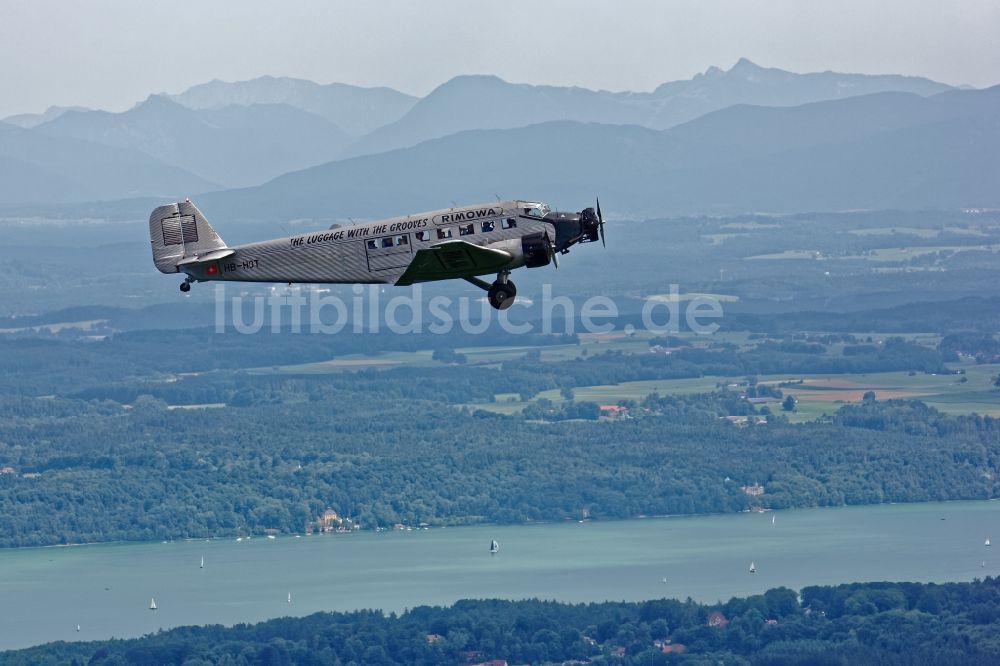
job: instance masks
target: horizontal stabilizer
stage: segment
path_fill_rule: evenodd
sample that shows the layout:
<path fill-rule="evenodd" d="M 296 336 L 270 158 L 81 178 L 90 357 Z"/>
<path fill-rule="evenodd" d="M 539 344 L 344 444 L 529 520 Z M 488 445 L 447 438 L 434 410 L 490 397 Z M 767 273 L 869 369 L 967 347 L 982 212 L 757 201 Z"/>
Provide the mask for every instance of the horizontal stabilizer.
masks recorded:
<path fill-rule="evenodd" d="M 227 248 L 225 249 L 215 250 L 202 254 L 183 259 L 177 262 L 177 266 L 181 266 L 219 260 L 229 257 L 235 254 L 235 250 Z"/>

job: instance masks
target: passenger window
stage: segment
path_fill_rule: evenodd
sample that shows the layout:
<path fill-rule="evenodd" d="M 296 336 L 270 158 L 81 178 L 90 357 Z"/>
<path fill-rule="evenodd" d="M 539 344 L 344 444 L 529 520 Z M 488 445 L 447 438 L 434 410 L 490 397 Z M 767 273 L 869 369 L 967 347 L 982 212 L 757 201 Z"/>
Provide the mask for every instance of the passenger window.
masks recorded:
<path fill-rule="evenodd" d="M 398 246 L 404 246 L 408 245 L 408 235 L 400 235 L 395 237 L 395 244 Z"/>
<path fill-rule="evenodd" d="M 453 231 L 450 227 L 445 229 L 437 229 L 437 235 L 438 239 L 446 239 L 452 237 Z"/>
<path fill-rule="evenodd" d="M 465 225 L 461 225 L 459 228 L 459 232 L 461 236 L 470 235 L 474 234 L 474 227 L 473 222 Z"/>
<path fill-rule="evenodd" d="M 415 233 L 416 241 L 429 241 L 431 237 L 429 231 L 419 231 Z"/>
<path fill-rule="evenodd" d="M 502 229 L 511 229 L 517 227 L 517 223 L 515 218 L 506 218 L 502 223 Z"/>
<path fill-rule="evenodd" d="M 377 249 L 377 242 L 373 239 L 367 241 L 367 248 L 371 250 L 373 250 Z"/>
<path fill-rule="evenodd" d="M 393 247 L 393 239 L 390 237 L 386 237 L 381 240 L 382 249 L 383 248 L 389 248 Z"/>
<path fill-rule="evenodd" d="M 483 233 L 488 233 L 493 231 L 495 226 L 495 222 L 491 220 L 481 222 L 481 229 Z"/>

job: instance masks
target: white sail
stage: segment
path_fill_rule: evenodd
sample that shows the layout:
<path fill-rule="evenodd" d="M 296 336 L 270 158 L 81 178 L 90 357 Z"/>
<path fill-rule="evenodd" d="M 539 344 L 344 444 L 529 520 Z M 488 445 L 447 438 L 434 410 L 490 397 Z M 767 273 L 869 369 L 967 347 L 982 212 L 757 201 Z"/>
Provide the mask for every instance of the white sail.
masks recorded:
<path fill-rule="evenodd" d="M 156 610 L 157 608 L 155 601 L 155 598 L 151 598 L 151 602 L 149 608 L 151 610 Z"/>
<path fill-rule="evenodd" d="M 495 540 L 491 540 L 490 551 L 492 553 L 496 553 L 498 552 L 500 548 L 499 543 Z"/>
<path fill-rule="evenodd" d="M 200 568 L 204 568 L 204 558 L 202 555 L 200 563 Z"/>
<path fill-rule="evenodd" d="M 287 603 L 289 603 L 290 604 L 292 600 L 291 597 L 291 593 L 289 592 L 287 596 Z"/>
<path fill-rule="evenodd" d="M 756 572 L 755 562 L 751 562 L 749 570 L 751 574 Z"/>

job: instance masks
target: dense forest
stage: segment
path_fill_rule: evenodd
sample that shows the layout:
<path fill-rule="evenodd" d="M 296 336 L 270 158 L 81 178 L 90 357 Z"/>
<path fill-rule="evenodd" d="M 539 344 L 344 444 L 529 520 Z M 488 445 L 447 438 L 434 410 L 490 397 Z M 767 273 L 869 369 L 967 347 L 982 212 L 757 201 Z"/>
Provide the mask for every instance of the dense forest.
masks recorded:
<path fill-rule="evenodd" d="M 54 643 L 0 655 L 9 666 L 46 666 L 60 664 L 99 666 L 160 666 L 328 665 L 443 664 L 509 663 L 554 664 L 609 663 L 640 666 L 651 664 L 818 665 L 879 664 L 889 666 L 940 664 L 988 665 L 1000 662 L 1000 578 L 964 583 L 933 584 L 876 582 L 805 588 L 798 593 L 781 587 L 763 594 L 710 605 L 667 599 L 638 602 L 608 602 L 573 605 L 547 601 L 463 600 L 449 607 L 418 607 L 398 615 L 372 611 L 321 613 L 302 618 L 281 618 L 254 625 L 183 627 L 136 639 L 73 643 Z"/>
<path fill-rule="evenodd" d="M 170 410 L 162 399 L 142 395 L 126 409 L 112 400 L 0 397 L 0 451 L 13 473 L 0 474 L 0 544 L 14 546 L 127 539 L 167 539 L 276 530 L 297 533 L 327 507 L 353 518 L 364 528 L 402 523 L 456 524 L 597 518 L 740 511 L 757 506 L 778 508 L 954 499 L 982 499 L 1000 496 L 1000 422 L 989 418 L 946 416 L 916 401 L 878 401 L 844 407 L 826 421 L 791 425 L 778 416 L 765 425 L 738 427 L 720 415 L 756 409 L 733 392 L 688 396 L 652 396 L 632 409 L 635 417 L 616 421 L 577 420 L 548 423 L 439 403 L 408 392 L 350 393 L 320 380 L 273 380 L 247 390 L 246 405 L 209 410 Z M 759 481 L 765 494 L 750 498 L 740 487 Z"/>
<path fill-rule="evenodd" d="M 946 336 L 937 347 L 893 337 L 880 340 L 837 334 L 772 337 L 758 333 L 743 347 L 722 340 L 690 343 L 669 337 L 649 341 L 675 347 L 671 354 L 607 352 L 541 359 L 549 345 L 579 345 L 575 336 L 502 336 L 477 343 L 534 345 L 502 362 L 471 364 L 453 349 L 473 336 L 388 336 L 402 352 L 434 346 L 425 363 L 388 369 L 299 375 L 243 370 L 284 361 L 308 362 L 371 350 L 378 343 L 356 335 L 337 348 L 328 336 L 220 334 L 194 329 L 121 333 L 99 340 L 17 337 L 0 341 L 0 546 L 223 536 L 272 530 L 299 534 L 328 506 L 366 529 L 400 523 L 443 525 L 613 518 L 866 503 L 991 498 L 1000 495 L 1000 425 L 990 418 L 944 415 L 918 402 L 870 400 L 812 423 L 792 424 L 766 406 L 751 404 L 746 395 L 782 395 L 771 385 L 685 396 L 652 396 L 625 405 L 628 419 L 599 419 L 598 404 L 572 400 L 574 387 L 637 380 L 718 376 L 747 377 L 770 372 L 821 373 L 897 371 L 946 373 L 959 353 L 993 354 L 992 338 L 971 334 Z M 517 394 L 526 399 L 557 388 L 566 399 L 557 404 L 541 399 L 509 417 L 482 409 L 498 395 Z M 751 498 L 741 487 L 762 483 L 766 492 Z M 157 348 L 182 348 L 185 354 L 149 354 Z M 724 417 L 752 417 L 744 428 Z"/>

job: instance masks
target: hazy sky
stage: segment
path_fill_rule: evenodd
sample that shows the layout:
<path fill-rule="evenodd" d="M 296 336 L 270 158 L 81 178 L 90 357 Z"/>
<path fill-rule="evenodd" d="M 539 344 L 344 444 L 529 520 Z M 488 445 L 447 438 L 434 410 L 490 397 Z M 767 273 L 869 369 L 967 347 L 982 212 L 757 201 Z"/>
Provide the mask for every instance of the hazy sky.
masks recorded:
<path fill-rule="evenodd" d="M 240 80 L 267 74 L 366 85 L 386 85 L 420 96 L 456 74 L 493 73 L 513 82 L 544 83 L 621 90 L 650 90 L 661 82 L 689 77 L 713 64 L 727 69 L 742 55 L 760 64 L 802 72 L 827 70 L 920 75 L 953 84 L 966 83 L 979 87 L 1000 83 L 1000 3 L 995 0 L 779 0 L 541 1 L 405 0 L 348 2 L 301 0 L 263 2 L 259 0 L 149 2 L 145 0 L 0 0 L 0 116 L 40 111 L 50 105 L 81 105 L 122 111 L 152 92 L 176 92 L 209 79 Z"/>

